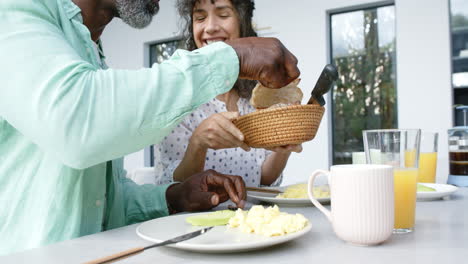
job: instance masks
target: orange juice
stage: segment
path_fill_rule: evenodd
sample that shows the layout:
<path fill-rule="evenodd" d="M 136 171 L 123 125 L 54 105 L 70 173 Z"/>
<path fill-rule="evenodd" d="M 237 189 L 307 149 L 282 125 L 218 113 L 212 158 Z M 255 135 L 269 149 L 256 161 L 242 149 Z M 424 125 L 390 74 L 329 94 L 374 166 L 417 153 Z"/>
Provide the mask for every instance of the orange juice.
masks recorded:
<path fill-rule="evenodd" d="M 416 193 L 416 187 L 418 175 L 418 169 L 414 168 L 409 169 L 395 168 L 394 171 L 394 181 L 395 203 L 395 216 L 394 229 L 405 229 L 414 227 L 415 219 Z"/>
<path fill-rule="evenodd" d="M 435 181 L 436 170 L 437 160 L 437 152 L 429 152 L 425 153 L 420 153 L 419 164 L 419 175 L 418 182 L 434 183 Z"/>

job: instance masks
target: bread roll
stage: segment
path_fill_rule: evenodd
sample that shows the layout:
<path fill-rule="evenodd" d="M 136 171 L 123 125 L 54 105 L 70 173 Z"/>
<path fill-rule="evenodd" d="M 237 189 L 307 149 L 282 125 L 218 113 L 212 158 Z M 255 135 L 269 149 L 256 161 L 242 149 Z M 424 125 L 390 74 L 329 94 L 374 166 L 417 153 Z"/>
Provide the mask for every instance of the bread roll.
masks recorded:
<path fill-rule="evenodd" d="M 303 94 L 299 87 L 297 87 L 301 79 L 297 79 L 287 85 L 279 89 L 271 89 L 264 86 L 259 83 L 257 85 L 253 90 L 251 99 L 250 101 L 251 105 L 258 109 L 264 109 L 277 104 L 291 105 L 296 104 L 300 104 L 303 96 Z"/>

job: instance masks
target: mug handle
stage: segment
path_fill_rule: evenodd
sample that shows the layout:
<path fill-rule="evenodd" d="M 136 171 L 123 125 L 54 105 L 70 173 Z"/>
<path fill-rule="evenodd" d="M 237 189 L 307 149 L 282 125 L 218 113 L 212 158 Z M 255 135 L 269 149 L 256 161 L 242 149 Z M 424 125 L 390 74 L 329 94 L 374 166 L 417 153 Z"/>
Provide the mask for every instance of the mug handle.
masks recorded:
<path fill-rule="evenodd" d="M 314 197 L 313 192 L 313 184 L 317 175 L 323 174 L 327 176 L 329 184 L 331 182 L 330 181 L 329 177 L 330 173 L 329 171 L 321 170 L 317 170 L 313 172 L 308 181 L 308 194 L 309 198 L 314 205 L 327 217 L 330 222 L 332 221 L 331 216 L 331 212 L 327 209 Z"/>

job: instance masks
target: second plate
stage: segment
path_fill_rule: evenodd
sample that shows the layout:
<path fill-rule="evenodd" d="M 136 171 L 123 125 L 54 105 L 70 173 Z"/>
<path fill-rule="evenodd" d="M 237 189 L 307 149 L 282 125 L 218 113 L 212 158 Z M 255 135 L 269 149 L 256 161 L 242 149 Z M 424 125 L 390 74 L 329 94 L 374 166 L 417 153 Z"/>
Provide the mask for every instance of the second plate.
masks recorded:
<path fill-rule="evenodd" d="M 247 197 L 256 199 L 262 202 L 266 202 L 268 203 L 286 206 L 311 206 L 313 205 L 309 198 L 276 198 L 277 194 L 268 193 L 252 191 L 248 191 L 247 193 Z M 329 203 L 331 198 L 327 197 L 325 198 L 318 198 L 317 200 L 321 203 Z M 287 186 L 270 188 L 273 189 L 278 189 L 282 191 L 284 191 L 287 187 L 291 186 L 289 185 Z M 268 190 L 268 187 L 264 188 Z"/>

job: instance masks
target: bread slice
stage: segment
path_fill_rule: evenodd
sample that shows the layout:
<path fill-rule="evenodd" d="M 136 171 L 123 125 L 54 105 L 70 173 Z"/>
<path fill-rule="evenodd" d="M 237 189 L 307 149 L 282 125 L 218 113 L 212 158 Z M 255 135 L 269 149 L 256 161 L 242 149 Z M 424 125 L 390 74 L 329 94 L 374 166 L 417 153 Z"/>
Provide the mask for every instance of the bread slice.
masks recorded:
<path fill-rule="evenodd" d="M 264 109 L 277 104 L 286 104 L 284 105 L 300 104 L 303 96 L 303 94 L 299 87 L 297 87 L 301 79 L 297 79 L 287 85 L 279 89 L 274 89 L 268 88 L 258 83 L 254 89 L 253 88 L 252 96 L 250 100 L 251 105 L 258 109 Z"/>

